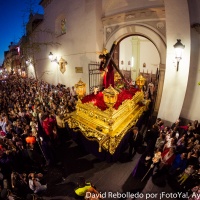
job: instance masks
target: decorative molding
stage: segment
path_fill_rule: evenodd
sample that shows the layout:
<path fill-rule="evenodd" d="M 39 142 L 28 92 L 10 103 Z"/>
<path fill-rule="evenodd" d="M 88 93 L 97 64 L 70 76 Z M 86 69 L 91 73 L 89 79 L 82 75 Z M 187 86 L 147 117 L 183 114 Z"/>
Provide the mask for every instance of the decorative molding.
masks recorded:
<path fill-rule="evenodd" d="M 145 24 L 149 27 L 153 27 L 154 30 L 161 33 L 161 35 L 165 37 L 166 35 L 165 13 L 165 11 L 164 7 L 158 7 L 160 8 L 155 8 L 139 10 L 135 10 L 130 12 L 122 13 L 102 18 L 102 20 L 104 27 L 105 37 L 106 41 L 119 29 L 125 26 L 130 26 L 133 24 L 143 25 Z M 134 31 L 134 27 L 133 30 L 131 31 Z"/>
<path fill-rule="evenodd" d="M 140 23 L 135 23 L 134 26 L 145 26 L 149 28 L 150 28 L 156 32 L 160 32 L 158 33 L 164 37 L 166 36 L 166 25 L 164 20 L 156 21 L 158 20 L 145 20 L 147 21 L 143 21 L 141 25 Z M 125 24 L 127 25 L 122 24 L 118 24 L 114 26 L 111 25 L 104 28 L 105 32 L 106 41 L 109 40 L 109 39 L 115 32 L 121 28 L 126 27 L 124 26 L 128 27 L 132 27 L 132 32 L 134 32 L 133 24 Z"/>
<path fill-rule="evenodd" d="M 139 10 L 135 10 L 130 12 L 122 13 L 106 17 L 102 18 L 103 25 L 105 26 L 114 25 L 114 24 L 132 21 L 136 21 L 140 20 L 145 21 L 146 18 L 146 20 L 153 19 L 161 19 L 165 18 L 165 11 L 164 7 L 158 7 L 160 8 L 155 8 Z"/>
<path fill-rule="evenodd" d="M 156 25 L 157 29 L 161 29 L 165 28 L 165 24 L 162 22 L 158 22 Z"/>
<path fill-rule="evenodd" d="M 106 30 L 106 33 L 109 34 L 112 32 L 112 28 L 110 27 L 109 26 Z"/>
<path fill-rule="evenodd" d="M 111 36 L 114 31 L 115 33 L 115 29 L 116 30 L 121 26 L 117 25 L 115 26 L 110 26 L 106 28 L 106 38 L 109 38 L 110 34 Z"/>
<path fill-rule="evenodd" d="M 152 27 L 158 31 L 164 36 L 166 36 L 166 24 L 164 20 L 160 20 L 158 21 L 144 21 L 143 24 L 145 24 L 151 27 Z"/>

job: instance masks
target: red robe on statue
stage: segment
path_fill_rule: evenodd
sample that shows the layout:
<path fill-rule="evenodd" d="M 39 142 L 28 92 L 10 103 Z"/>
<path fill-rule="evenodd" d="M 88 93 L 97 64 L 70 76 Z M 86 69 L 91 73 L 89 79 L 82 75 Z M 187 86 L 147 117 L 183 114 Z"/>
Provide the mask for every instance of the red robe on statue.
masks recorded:
<path fill-rule="evenodd" d="M 107 70 L 104 76 L 104 82 L 103 83 L 105 88 L 107 88 L 111 85 L 113 88 L 114 86 L 114 69 L 112 65 L 108 65 L 107 68 Z"/>
<path fill-rule="evenodd" d="M 103 79 L 103 85 L 104 89 L 107 88 L 111 85 L 113 88 L 114 86 L 114 69 L 112 65 L 113 64 L 108 64 L 105 68 L 104 64 L 106 63 L 106 57 L 105 55 L 101 55 L 99 56 L 101 60 L 100 65 L 100 71 L 105 71 Z"/>

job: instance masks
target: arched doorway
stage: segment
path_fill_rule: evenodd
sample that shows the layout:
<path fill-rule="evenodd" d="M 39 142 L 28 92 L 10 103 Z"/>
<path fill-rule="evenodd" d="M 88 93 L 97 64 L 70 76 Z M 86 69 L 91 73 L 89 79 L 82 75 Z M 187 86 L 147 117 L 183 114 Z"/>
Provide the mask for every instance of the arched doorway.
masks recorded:
<path fill-rule="evenodd" d="M 142 36 L 137 35 L 133 35 L 123 38 L 118 44 L 118 48 L 117 48 L 115 53 L 114 54 L 114 59 L 119 62 L 116 63 L 122 73 L 128 80 L 132 80 L 134 83 L 136 79 L 141 73 L 146 80 L 145 84 L 144 89 L 147 95 L 151 95 L 151 98 L 153 102 L 154 105 L 155 103 L 158 85 L 159 71 L 160 57 L 157 49 L 153 43 L 148 39 Z"/>
<path fill-rule="evenodd" d="M 119 50 L 120 53 L 120 43 L 126 38 L 135 36 L 139 38 L 144 38 L 150 45 L 154 52 L 156 52 L 156 60 L 155 64 L 151 59 L 148 59 L 148 62 L 152 62 L 149 67 L 153 70 L 153 65 L 157 65 L 156 66 L 159 70 L 159 81 L 157 85 L 157 95 L 155 104 L 154 108 L 154 112 L 157 113 L 160 105 L 161 98 L 164 80 L 164 76 L 166 59 L 166 48 L 165 37 L 160 33 L 156 30 L 151 27 L 139 24 L 134 24 L 130 25 L 122 25 L 117 28 L 112 34 L 110 34 L 109 38 L 106 38 L 105 45 L 106 49 L 110 50 L 112 45 L 115 41 L 119 46 L 118 50 Z M 143 69 L 143 64 L 145 63 L 146 65 L 145 59 L 145 55 L 141 57 L 143 58 L 139 58 L 139 62 L 138 69 Z M 130 57 L 126 64 L 131 66 L 133 62 L 134 58 Z M 120 63 L 123 63 L 120 56 L 121 52 L 118 57 L 118 66 L 123 65 Z M 132 77 L 134 78 L 134 73 L 131 73 Z M 117 59 L 115 54 L 115 63 Z M 144 54 L 147 54 L 146 50 Z M 135 73 L 136 77 L 137 73 Z M 150 54 L 153 52 L 149 53 Z M 142 61 L 142 66 L 141 64 Z M 145 64 L 144 67 L 145 69 Z"/>
<path fill-rule="evenodd" d="M 116 53 L 114 54 L 115 58 L 114 59 L 119 62 L 117 63 L 116 63 L 121 71 L 128 72 L 129 72 L 132 79 L 135 80 L 136 77 L 141 73 L 146 74 L 148 79 L 147 81 L 151 81 L 151 79 L 155 78 L 155 76 L 158 70 L 160 62 L 160 57 L 158 52 L 156 48 L 152 42 L 146 38 L 142 36 L 132 35 L 134 36 L 129 36 L 124 38 L 118 43 L 118 47 Z"/>

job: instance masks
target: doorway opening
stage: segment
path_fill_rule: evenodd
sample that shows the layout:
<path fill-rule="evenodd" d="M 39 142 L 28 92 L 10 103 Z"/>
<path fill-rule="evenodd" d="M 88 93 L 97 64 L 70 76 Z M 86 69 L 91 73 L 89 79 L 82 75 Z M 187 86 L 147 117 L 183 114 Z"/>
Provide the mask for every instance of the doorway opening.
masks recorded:
<path fill-rule="evenodd" d="M 141 74 L 146 80 L 143 90 L 148 92 L 150 91 L 153 96 L 155 101 L 157 89 L 159 76 L 159 72 L 160 56 L 158 51 L 155 45 L 148 39 L 142 36 L 138 35 L 132 35 L 124 38 L 119 41 L 117 47 L 116 47 L 113 55 L 113 59 L 115 63 L 126 79 L 130 81 L 130 80 L 134 83 L 137 77 Z M 90 94 L 95 86 L 102 88 L 102 80 L 101 73 L 99 70 L 99 63 L 94 64 L 89 64 L 90 88 Z"/>

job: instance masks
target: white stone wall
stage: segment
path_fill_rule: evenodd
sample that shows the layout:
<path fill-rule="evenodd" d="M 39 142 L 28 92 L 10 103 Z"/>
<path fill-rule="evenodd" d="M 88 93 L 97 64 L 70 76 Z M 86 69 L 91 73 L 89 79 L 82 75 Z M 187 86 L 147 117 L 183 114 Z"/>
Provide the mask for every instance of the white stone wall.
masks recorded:
<path fill-rule="evenodd" d="M 191 54 L 190 69 L 188 85 L 184 102 L 183 107 L 181 113 L 181 117 L 194 121 L 195 120 L 199 120 L 200 122 L 200 117 L 199 112 L 200 114 L 200 108 L 199 104 L 200 100 L 200 85 L 198 85 L 198 82 L 200 82 L 200 32 L 198 33 L 193 27 L 191 30 Z M 199 13 L 200 7 L 200 1 L 196 0 L 191 0 L 193 1 L 188 1 L 190 10 L 190 21 L 192 26 L 195 23 L 200 23 L 200 11 Z"/>
<path fill-rule="evenodd" d="M 122 69 L 126 70 L 130 70 L 132 66 L 131 64 L 132 52 L 132 43 L 131 38 L 133 37 L 128 37 L 124 39 L 120 44 L 119 51 L 120 49 L 119 58 L 119 68 Z M 123 61 L 123 64 L 120 62 Z M 129 64 L 128 62 L 130 62 L 130 66 Z"/>
<path fill-rule="evenodd" d="M 143 37 L 138 37 L 140 38 L 139 59 L 139 64 L 140 72 L 149 73 L 156 74 L 156 71 L 159 66 L 160 62 L 160 57 L 158 51 L 152 42 Z M 120 60 L 119 65 L 120 69 L 125 69 L 130 70 L 131 66 L 132 65 L 128 65 L 128 61 L 132 62 L 131 61 L 132 53 L 132 38 L 131 36 L 126 38 L 120 43 Z M 143 64 L 144 63 L 146 63 L 146 67 L 144 69 Z M 125 62 L 124 63 L 122 66 L 121 61 Z"/>
<path fill-rule="evenodd" d="M 163 0 L 152 1 L 146 0 L 78 0 L 53 0 L 45 9 L 44 21 L 37 29 L 47 29 L 51 32 L 57 32 L 58 22 L 60 18 L 66 18 L 66 34 L 53 38 L 49 35 L 43 34 L 40 41 L 51 41 L 61 43 L 57 46 L 43 46 L 37 56 L 37 62 L 36 69 L 39 78 L 43 79 L 51 83 L 56 84 L 59 82 L 70 87 L 79 81 L 79 79 L 88 84 L 88 64 L 92 61 L 98 61 L 98 56 L 95 51 L 101 51 L 103 47 L 110 49 L 114 41 L 118 41 L 127 36 L 139 34 L 152 40 L 157 48 L 159 56 L 160 65 L 164 66 L 166 65 L 164 85 L 158 117 L 170 122 L 174 121 L 180 116 L 191 120 L 198 119 L 199 110 L 200 88 L 197 84 L 200 80 L 199 39 L 199 34 L 193 29 L 190 36 L 190 23 L 196 23 L 200 23 L 199 14 L 200 3 L 199 0 L 194 0 L 190 1 L 184 0 L 166 0 L 163 4 Z M 160 7 L 165 6 L 166 18 L 166 25 L 165 23 L 165 15 L 151 21 L 143 18 L 143 13 L 130 14 L 130 16 L 123 14 L 138 10 L 154 7 Z M 173 45 L 175 44 L 177 39 L 181 39 L 185 47 L 184 56 L 180 63 L 179 71 L 176 73 L 176 68 L 174 63 L 175 57 Z M 59 66 L 55 63 L 50 62 L 48 56 L 50 50 L 59 60 L 61 57 L 68 62 L 64 75 L 59 70 Z M 75 67 L 83 67 L 83 73 L 75 73 Z M 191 11 L 189 17 L 188 6 L 189 1 Z M 116 15 L 114 19 L 108 17 L 112 15 Z M 106 18 L 103 22 L 104 28 L 102 24 L 102 17 Z M 165 24 L 166 26 L 166 36 L 165 33 Z M 165 44 L 167 44 L 167 55 L 166 48 Z M 189 20 L 191 16 L 191 22 Z"/>
<path fill-rule="evenodd" d="M 179 117 L 182 109 L 183 103 L 185 96 L 188 83 L 189 69 L 191 68 L 190 63 L 191 43 L 190 28 L 189 13 L 187 0 L 165 0 L 166 21 L 167 49 L 167 54 L 165 75 L 163 91 L 158 116 L 164 120 L 172 122 L 176 121 Z M 176 43 L 177 39 L 181 39 L 181 40 L 185 47 L 182 60 L 180 62 L 179 69 L 177 72 L 173 62 L 175 57 L 175 54 L 173 45 Z"/>
<path fill-rule="evenodd" d="M 95 0 L 78 0 L 74 1 L 66 0 L 61 0 L 57 1 L 53 0 L 45 9 L 44 22 L 37 29 L 44 29 L 49 30 L 53 33 L 58 32 L 58 19 L 62 18 L 62 17 L 66 19 L 66 34 L 55 36 L 53 38 L 53 45 L 44 46 L 40 52 L 37 57 L 37 72 L 41 75 L 37 78 L 43 77 L 41 78 L 45 80 L 54 84 L 61 83 L 71 87 L 75 84 L 81 79 L 83 82 L 88 83 L 88 64 L 92 61 L 98 61 L 96 52 L 102 50 L 103 46 L 103 35 L 101 19 L 102 11 L 101 13 L 102 8 L 101 1 Z M 59 70 L 59 66 L 55 63 L 49 61 L 48 55 L 50 51 L 56 56 L 58 60 L 62 57 L 63 59 L 67 61 L 66 71 L 63 75 Z M 41 41 L 52 41 L 51 35 L 44 34 Z M 75 73 L 75 67 L 83 67 L 83 73 Z M 61 45 L 54 45 L 55 43 L 59 43 Z"/>
<path fill-rule="evenodd" d="M 160 57 L 158 51 L 152 42 L 148 40 L 141 40 L 140 45 L 140 71 L 142 72 L 156 74 L 157 68 L 159 67 L 160 61 Z M 144 69 L 143 64 L 144 63 L 146 63 L 146 67 Z"/>

